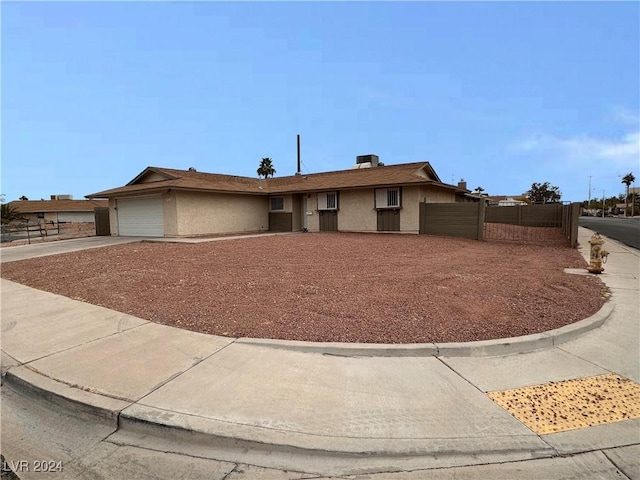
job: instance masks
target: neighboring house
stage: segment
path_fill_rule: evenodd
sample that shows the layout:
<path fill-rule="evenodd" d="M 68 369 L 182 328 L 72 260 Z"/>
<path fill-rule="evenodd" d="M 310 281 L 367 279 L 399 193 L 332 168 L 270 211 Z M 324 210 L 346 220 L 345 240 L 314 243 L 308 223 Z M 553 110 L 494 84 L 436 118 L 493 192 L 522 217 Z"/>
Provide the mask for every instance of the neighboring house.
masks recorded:
<path fill-rule="evenodd" d="M 357 232 L 386 231 L 419 232 L 419 206 L 420 202 L 451 203 L 473 199 L 468 190 L 442 183 L 436 173 L 428 162 L 379 166 L 377 155 L 358 156 L 357 168 L 331 172 L 262 179 L 155 167 L 148 167 L 125 186 L 91 194 L 87 198 L 105 198 L 109 200 L 111 231 L 113 235 L 173 237 L 263 231 L 326 231 L 333 230 Z"/>
<path fill-rule="evenodd" d="M 484 197 L 487 199 L 490 206 L 508 206 L 527 205 L 531 203 L 526 196 L 517 195 L 515 196 L 490 196 Z"/>
<path fill-rule="evenodd" d="M 57 199 L 53 200 L 40 200 L 36 201 L 26 200 L 20 200 L 9 202 L 9 205 L 16 209 L 21 215 L 31 223 L 42 222 L 67 223 L 86 222 L 95 222 L 94 209 L 97 207 L 108 207 L 108 201 L 104 200 L 88 200 Z"/>

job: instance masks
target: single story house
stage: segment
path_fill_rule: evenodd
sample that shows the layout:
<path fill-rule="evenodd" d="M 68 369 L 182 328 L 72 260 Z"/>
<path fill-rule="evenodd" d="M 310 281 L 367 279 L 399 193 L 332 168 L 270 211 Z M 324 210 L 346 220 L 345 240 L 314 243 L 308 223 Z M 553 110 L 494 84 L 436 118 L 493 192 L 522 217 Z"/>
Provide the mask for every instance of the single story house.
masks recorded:
<path fill-rule="evenodd" d="M 531 203 L 526 195 L 516 195 L 512 196 L 486 196 L 489 205 L 494 206 L 509 206 L 528 205 Z"/>
<path fill-rule="evenodd" d="M 84 200 L 62 199 L 53 199 L 51 200 L 20 200 L 9 202 L 9 205 L 13 208 L 31 223 L 43 222 L 66 223 L 77 223 L 94 222 L 95 218 L 94 212 L 95 208 L 104 208 L 108 207 L 108 201 L 104 200 Z"/>
<path fill-rule="evenodd" d="M 87 195 L 91 199 L 109 199 L 111 235 L 133 236 L 175 237 L 263 231 L 333 231 L 366 232 L 384 231 L 419 232 L 419 206 L 420 202 L 451 203 L 476 199 L 467 189 L 443 183 L 428 162 L 422 162 L 394 165 L 380 165 L 376 155 L 358 156 L 356 166 L 347 170 L 263 179 L 156 167 L 148 167 L 124 186 Z"/>

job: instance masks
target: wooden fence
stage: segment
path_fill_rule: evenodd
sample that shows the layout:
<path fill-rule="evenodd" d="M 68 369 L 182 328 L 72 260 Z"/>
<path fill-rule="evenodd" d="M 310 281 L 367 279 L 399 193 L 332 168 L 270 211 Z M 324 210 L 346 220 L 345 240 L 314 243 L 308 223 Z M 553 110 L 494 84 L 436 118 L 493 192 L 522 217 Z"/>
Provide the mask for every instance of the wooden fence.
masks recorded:
<path fill-rule="evenodd" d="M 86 237 L 95 235 L 95 229 L 94 222 L 50 222 L 31 222 L 2 225 L 0 229 L 2 243 L 15 245 L 37 243 L 44 241 Z"/>
<path fill-rule="evenodd" d="M 3 243 L 17 240 L 26 239 L 29 244 L 32 239 L 47 237 L 50 235 L 60 235 L 60 223 L 51 221 L 48 222 L 30 222 L 11 224 L 1 226 L 1 240 Z"/>
<path fill-rule="evenodd" d="M 425 234 L 454 236 L 478 240 L 526 243 L 567 243 L 574 248 L 577 244 L 579 203 L 563 205 L 558 204 L 510 206 L 506 207 L 486 206 L 484 201 L 476 203 L 450 203 L 446 204 L 420 203 L 420 233 Z"/>
<path fill-rule="evenodd" d="M 504 207 L 500 206 L 490 206 L 486 208 L 485 222 L 490 223 L 499 223 L 523 226 L 536 227 L 560 227 L 562 223 L 563 217 L 562 213 L 563 209 L 563 204 L 542 204 L 540 205 L 521 205 Z"/>
<path fill-rule="evenodd" d="M 456 236 L 478 240 L 483 240 L 483 230 L 485 206 L 485 202 L 469 203 L 429 203 L 421 202 L 419 209 L 419 232 L 422 234 Z"/>

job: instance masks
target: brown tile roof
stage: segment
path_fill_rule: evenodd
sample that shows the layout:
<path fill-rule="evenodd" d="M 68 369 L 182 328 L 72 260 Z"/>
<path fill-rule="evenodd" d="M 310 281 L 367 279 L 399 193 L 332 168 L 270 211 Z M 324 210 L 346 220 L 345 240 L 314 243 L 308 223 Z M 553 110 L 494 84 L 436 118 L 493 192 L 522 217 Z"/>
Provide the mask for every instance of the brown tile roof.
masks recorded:
<path fill-rule="evenodd" d="M 172 188 L 178 189 L 217 192 L 253 194 L 269 194 L 305 192 L 340 189 L 418 184 L 433 184 L 455 189 L 455 186 L 443 184 L 428 162 L 418 162 L 405 164 L 377 167 L 262 179 L 152 167 L 146 169 L 125 186 L 87 195 L 87 198 L 103 198 L 131 194 L 161 191 Z M 167 180 L 140 182 L 153 173 L 161 175 Z"/>
<path fill-rule="evenodd" d="M 269 179 L 269 193 L 288 193 L 355 188 L 434 183 L 437 178 L 434 171 L 429 177 L 427 172 L 431 166 L 426 162 L 414 163 L 338 171 L 314 174 L 299 175 Z"/>
<path fill-rule="evenodd" d="M 104 198 L 129 194 L 158 192 L 170 189 L 177 189 L 232 193 L 245 193 L 263 194 L 267 193 L 264 180 L 245 177 L 197 172 L 155 167 L 149 167 L 125 186 L 94 193 L 86 196 L 88 198 Z M 167 180 L 153 181 L 138 183 L 146 176 L 151 173 L 158 173 Z"/>
<path fill-rule="evenodd" d="M 20 213 L 26 214 L 30 213 L 49 212 L 93 212 L 95 207 L 108 207 L 108 200 L 40 200 L 36 201 L 28 200 L 17 200 L 8 203 Z"/>

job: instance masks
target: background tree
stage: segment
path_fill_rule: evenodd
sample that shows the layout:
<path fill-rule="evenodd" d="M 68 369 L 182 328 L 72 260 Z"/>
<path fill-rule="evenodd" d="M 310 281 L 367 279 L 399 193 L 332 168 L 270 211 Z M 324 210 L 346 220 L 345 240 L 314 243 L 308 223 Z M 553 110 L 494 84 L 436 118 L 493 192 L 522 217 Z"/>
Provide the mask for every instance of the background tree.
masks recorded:
<path fill-rule="evenodd" d="M 530 190 L 525 193 L 533 204 L 559 203 L 561 198 L 561 193 L 558 186 L 551 186 L 549 182 L 539 183 L 533 182 Z"/>
<path fill-rule="evenodd" d="M 25 196 L 24 195 L 20 197 L 19 200 L 24 201 L 28 201 L 29 199 Z"/>
<path fill-rule="evenodd" d="M 615 208 L 617 204 L 624 203 L 624 194 L 620 194 L 622 195 L 612 196 L 605 199 L 605 206 L 608 208 Z M 598 198 L 592 198 L 589 204 L 587 200 L 582 201 L 582 207 L 590 209 L 601 209 L 603 204 L 602 197 Z"/>
<path fill-rule="evenodd" d="M 261 162 L 257 171 L 258 176 L 264 176 L 265 180 L 269 175 L 273 176 L 276 172 L 273 166 L 271 159 L 267 157 L 262 158 Z"/>
<path fill-rule="evenodd" d="M 1 222 L 3 224 L 8 224 L 16 220 L 22 220 L 24 219 L 23 215 L 19 213 L 17 209 L 13 206 L 9 204 L 0 204 Z"/>
<path fill-rule="evenodd" d="M 628 204 L 629 196 L 629 189 L 631 184 L 635 182 L 635 178 L 633 174 L 631 172 L 622 177 L 621 183 L 625 184 L 626 188 L 625 203 L 625 214 L 626 216 L 628 210 L 629 210 Z"/>

